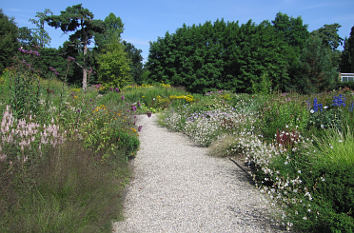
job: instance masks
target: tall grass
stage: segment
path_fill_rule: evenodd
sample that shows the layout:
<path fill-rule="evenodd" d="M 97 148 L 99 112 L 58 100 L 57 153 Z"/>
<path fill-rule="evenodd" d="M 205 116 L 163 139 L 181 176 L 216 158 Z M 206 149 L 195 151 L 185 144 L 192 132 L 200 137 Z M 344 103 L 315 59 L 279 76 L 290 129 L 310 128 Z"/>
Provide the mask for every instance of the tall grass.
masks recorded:
<path fill-rule="evenodd" d="M 122 195 L 117 195 L 123 188 L 129 173 L 124 161 L 118 155 L 115 162 L 113 159 L 111 164 L 103 164 L 97 160 L 92 152 L 83 148 L 79 142 L 68 142 L 58 148 L 48 151 L 45 158 L 36 165 L 29 168 L 22 174 L 13 173 L 7 176 L 2 175 L 1 184 L 8 183 L 7 188 L 2 189 L 0 210 L 1 214 L 0 223 L 0 232 L 6 232 L 111 232 L 111 220 L 120 219 Z"/>

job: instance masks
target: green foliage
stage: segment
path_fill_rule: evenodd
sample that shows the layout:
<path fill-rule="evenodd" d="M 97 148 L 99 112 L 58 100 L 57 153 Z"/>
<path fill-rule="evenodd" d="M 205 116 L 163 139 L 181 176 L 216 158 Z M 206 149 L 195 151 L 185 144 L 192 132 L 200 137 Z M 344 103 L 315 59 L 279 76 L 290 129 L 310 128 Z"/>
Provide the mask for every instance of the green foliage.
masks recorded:
<path fill-rule="evenodd" d="M 155 42 L 151 44 L 149 58 L 147 63 L 147 67 L 150 72 L 149 79 L 155 81 L 168 83 L 178 86 L 185 86 L 189 91 L 198 92 L 205 92 L 215 89 L 226 89 L 241 92 L 248 92 L 253 91 L 249 82 L 259 83 L 259 77 L 267 71 L 272 80 L 278 80 L 273 83 L 281 88 L 285 87 L 288 79 L 286 72 L 286 64 L 283 60 L 283 42 L 279 40 L 272 26 L 267 21 L 256 26 L 251 20 L 246 24 L 239 26 L 237 22 L 226 22 L 219 20 L 213 23 L 207 22 L 202 25 L 188 27 L 184 25 L 173 34 L 166 33 L 165 38 L 160 38 Z M 269 59 L 262 59 L 265 57 Z"/>
<path fill-rule="evenodd" d="M 342 54 L 340 69 L 341 67 L 341 72 L 346 73 L 354 73 L 354 25 L 351 29 L 351 32 L 349 38 L 345 40 L 344 45 L 344 50 Z"/>
<path fill-rule="evenodd" d="M 127 113 L 128 108 L 117 93 L 106 98 L 98 96 L 96 91 L 81 92 L 81 89 L 69 88 L 61 82 L 54 79 L 45 80 L 33 75 L 29 72 L 19 72 L 7 71 L 1 77 L 0 92 L 0 122 L 5 111 L 5 121 L 11 126 L 0 127 L 0 137 L 7 140 L 0 140 L 0 222 L 0 232 L 111 232 L 113 219 L 121 218 L 123 190 L 129 175 L 127 159 L 135 155 L 139 142 L 133 116 Z M 39 86 L 40 100 L 37 104 L 39 111 L 35 116 L 13 121 L 5 107 L 11 103 L 12 96 L 17 96 L 16 103 L 20 104 L 22 99 L 33 97 L 37 92 Z M 34 108 L 29 106 L 25 100 L 26 114 L 34 114 Z M 47 140 L 49 144 L 43 145 L 42 140 Z M 54 136 L 49 138 L 43 137 L 48 134 Z M 13 90 L 17 90 L 16 95 L 11 94 Z M 40 86 L 34 81 L 40 81 Z"/>
<path fill-rule="evenodd" d="M 288 229 L 301 232 L 352 232 L 354 228 L 352 205 L 354 197 L 353 186 L 354 159 L 353 120 L 351 109 L 353 101 L 351 94 L 325 93 L 316 96 L 317 112 L 310 102 L 307 107 L 305 100 L 312 97 L 286 93 L 279 95 L 262 95 L 234 94 L 222 91 L 217 91 L 198 96 L 196 101 L 189 105 L 178 105 L 164 113 L 161 120 L 162 124 L 173 130 L 182 132 L 188 135 L 191 139 L 199 144 L 208 146 L 210 141 L 209 154 L 215 156 L 225 156 L 235 158 L 251 170 L 254 181 L 261 190 L 269 195 L 273 201 L 283 208 L 284 213 L 282 221 Z M 312 126 L 315 119 L 323 123 L 327 120 L 330 128 Z M 333 128 L 333 115 L 339 118 L 338 128 Z M 323 104 L 321 112 L 320 103 Z M 232 112 L 227 111 L 231 107 Z"/>
<path fill-rule="evenodd" d="M 127 57 L 127 55 L 122 44 L 118 41 L 114 40 L 109 44 L 105 46 L 104 53 L 98 55 L 97 61 L 99 66 L 99 77 L 98 81 L 104 85 L 110 87 L 118 87 L 120 88 L 132 81 L 130 70 L 130 62 Z"/>
<path fill-rule="evenodd" d="M 34 42 L 34 45 L 38 45 L 40 48 L 44 48 L 45 46 L 50 44 L 51 39 L 49 35 L 45 29 L 44 28 L 45 18 L 49 15 L 47 14 L 52 15 L 53 13 L 50 9 L 46 9 L 42 12 L 36 12 L 36 13 L 35 17 L 38 19 L 32 18 L 29 21 L 35 25 L 36 26 L 33 30 L 32 28 L 32 34 Z"/>
<path fill-rule="evenodd" d="M 188 26 L 184 25 L 172 34 L 168 33 L 151 43 L 149 56 L 146 66 L 150 72 L 148 77 L 150 81 L 170 83 L 176 86 L 184 86 L 187 90 L 196 93 L 204 93 L 211 90 L 218 89 L 230 90 L 234 92 L 245 92 L 250 93 L 262 89 L 259 85 L 265 85 L 268 93 L 268 85 L 273 90 L 278 90 L 284 92 L 296 91 L 307 92 L 318 92 L 334 88 L 336 84 L 337 73 L 340 54 L 336 49 L 341 42 L 337 32 L 340 25 L 336 24 L 326 25 L 310 34 L 301 17 L 293 18 L 279 12 L 273 22 L 264 21 L 257 25 L 250 20 L 246 23 L 241 25 L 237 22 L 226 22 L 222 20 L 218 20 L 213 23 L 209 22 L 199 25 Z M 265 81 L 263 75 L 267 74 L 269 81 Z"/>
<path fill-rule="evenodd" d="M 123 217 L 118 214 L 122 209 L 121 203 L 123 199 L 116 193 L 122 191 L 128 174 L 124 160 L 115 158 L 108 163 L 99 163 L 94 159 L 95 155 L 91 152 L 82 148 L 81 144 L 77 142 L 69 142 L 57 149 L 50 150 L 39 163 L 20 176 L 13 172 L 0 174 L 0 180 L 2 187 L 0 194 L 0 230 L 5 233 L 32 232 L 111 232 L 111 220 Z"/>
<path fill-rule="evenodd" d="M 284 130 L 288 131 L 297 130 L 301 132 L 306 129 L 309 122 L 310 118 L 309 112 L 304 104 L 291 101 L 287 102 L 289 103 L 280 103 L 278 102 L 266 103 L 263 109 L 261 118 L 258 122 L 263 136 L 268 140 L 272 141 L 277 132 Z"/>
<path fill-rule="evenodd" d="M 110 13 L 103 21 L 104 25 L 104 31 L 98 32 L 95 33 L 95 42 L 98 49 L 102 49 L 105 45 L 105 44 L 109 43 L 113 40 L 118 40 L 118 42 L 121 38 L 121 33 L 123 33 L 123 28 L 124 26 L 122 21 L 120 17 L 116 17 L 114 13 Z"/>
<path fill-rule="evenodd" d="M 0 74 L 2 73 L 5 68 L 10 66 L 13 62 L 13 58 L 19 46 L 17 39 L 18 33 L 18 29 L 14 21 L 14 19 L 9 18 L 4 14 L 3 13 L 1 9 L 0 10 Z"/>
<path fill-rule="evenodd" d="M 125 53 L 126 51 L 127 55 L 131 62 L 130 65 L 131 75 L 133 78 L 134 82 L 140 85 L 143 83 L 143 76 L 142 78 L 143 72 L 143 65 L 142 63 L 143 57 L 141 56 L 142 50 L 135 48 L 135 46 L 128 42 L 124 41 L 122 42 L 125 48 Z"/>
<path fill-rule="evenodd" d="M 305 47 L 302 52 L 301 57 L 301 64 L 302 69 L 297 81 L 299 82 L 299 86 L 303 92 L 307 93 L 311 93 L 323 91 L 331 89 L 335 87 L 338 77 L 337 67 L 333 66 L 331 54 L 331 49 L 323 46 L 323 43 L 321 38 L 314 33 L 306 43 Z"/>
<path fill-rule="evenodd" d="M 88 89 L 87 88 L 87 77 L 89 70 L 87 54 L 88 52 L 88 45 L 90 44 L 91 40 L 95 34 L 104 31 L 104 25 L 102 21 L 93 19 L 94 15 L 87 9 L 82 7 L 82 4 L 78 4 L 70 7 L 67 7 L 65 11 L 61 11 L 61 15 L 56 15 L 46 16 L 45 20 L 48 24 L 48 25 L 56 28 L 60 28 L 64 32 L 69 32 L 74 31 L 74 33 L 69 36 L 69 40 L 74 44 L 80 48 L 83 53 L 83 57 L 81 66 L 83 78 L 82 79 L 82 85 L 84 90 Z"/>
<path fill-rule="evenodd" d="M 18 39 L 21 45 L 21 47 L 28 48 L 34 45 L 34 40 L 32 35 L 32 31 L 28 28 L 26 27 L 22 27 L 18 29 Z"/>
<path fill-rule="evenodd" d="M 15 114 L 18 119 L 22 118 L 29 114 L 37 114 L 39 110 L 39 94 L 40 90 L 39 81 L 39 77 L 35 74 L 26 73 L 17 71 L 13 72 L 10 72 L 4 76 L 10 79 L 6 82 L 11 86 L 8 87 L 10 91 L 9 99 L 9 103 Z"/>
<path fill-rule="evenodd" d="M 266 95 L 271 93 L 272 89 L 272 84 L 267 74 L 263 74 L 261 77 L 261 81 L 258 83 L 256 83 L 252 81 L 252 85 L 253 93 Z"/>

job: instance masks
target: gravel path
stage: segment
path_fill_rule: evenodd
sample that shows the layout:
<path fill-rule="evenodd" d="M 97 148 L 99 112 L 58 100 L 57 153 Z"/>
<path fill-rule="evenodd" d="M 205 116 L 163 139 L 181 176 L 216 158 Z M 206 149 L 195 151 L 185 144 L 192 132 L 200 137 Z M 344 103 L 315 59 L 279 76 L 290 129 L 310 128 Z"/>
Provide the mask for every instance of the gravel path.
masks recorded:
<path fill-rule="evenodd" d="M 154 114 L 151 118 L 141 115 L 139 124 L 144 126 L 140 135 L 141 145 L 136 157 L 133 161 L 134 175 L 128 188 L 125 203 L 125 220 L 114 224 L 114 232 L 131 233 L 186 232 L 204 232 L 222 233 L 235 232 L 245 233 L 252 232 L 282 232 L 271 223 L 269 203 L 249 181 L 241 169 L 227 159 L 211 157 L 207 155 L 207 149 L 195 146 L 182 134 L 171 132 L 157 125 L 157 118 Z"/>

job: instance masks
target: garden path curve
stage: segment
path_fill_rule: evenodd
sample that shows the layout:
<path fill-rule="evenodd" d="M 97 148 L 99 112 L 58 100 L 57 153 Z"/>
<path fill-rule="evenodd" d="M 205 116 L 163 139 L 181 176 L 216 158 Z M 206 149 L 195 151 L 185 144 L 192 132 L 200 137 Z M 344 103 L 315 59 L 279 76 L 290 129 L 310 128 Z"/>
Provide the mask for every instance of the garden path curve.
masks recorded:
<path fill-rule="evenodd" d="M 143 125 L 140 135 L 141 145 L 136 157 L 132 162 L 134 173 L 130 184 L 128 188 L 124 205 L 124 221 L 115 223 L 113 232 L 126 233 L 137 233 L 202 232 L 242 233 L 253 232 L 282 232 L 272 222 L 270 212 L 270 204 L 249 181 L 243 171 L 229 160 L 224 158 L 216 158 L 207 155 L 207 149 L 195 146 L 184 134 L 171 132 L 158 125 L 156 114 L 149 118 L 145 115 L 139 117 L 139 125 Z"/>

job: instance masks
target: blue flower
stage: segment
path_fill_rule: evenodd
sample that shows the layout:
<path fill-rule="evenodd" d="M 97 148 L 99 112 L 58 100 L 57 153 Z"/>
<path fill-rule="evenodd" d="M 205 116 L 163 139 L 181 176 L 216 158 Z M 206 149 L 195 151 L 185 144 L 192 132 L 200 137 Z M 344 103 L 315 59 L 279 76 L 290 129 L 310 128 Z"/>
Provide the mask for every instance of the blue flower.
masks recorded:
<path fill-rule="evenodd" d="M 314 98 L 314 102 L 313 107 L 314 112 L 318 112 L 318 110 L 322 111 L 322 104 L 320 104 L 317 102 L 317 98 Z"/>
<path fill-rule="evenodd" d="M 342 106 L 346 106 L 345 103 L 345 97 L 341 94 L 337 95 L 339 96 L 334 96 L 333 100 L 333 104 L 331 105 L 338 107 Z"/>

